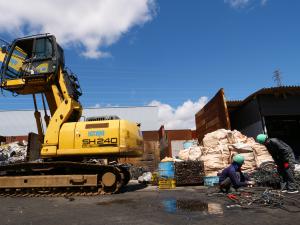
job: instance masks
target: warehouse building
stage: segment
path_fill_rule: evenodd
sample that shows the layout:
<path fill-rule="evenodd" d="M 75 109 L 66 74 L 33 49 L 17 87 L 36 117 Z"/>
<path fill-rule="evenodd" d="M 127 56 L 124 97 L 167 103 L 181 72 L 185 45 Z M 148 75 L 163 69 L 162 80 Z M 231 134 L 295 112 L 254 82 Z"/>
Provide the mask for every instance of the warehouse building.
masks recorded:
<path fill-rule="evenodd" d="M 112 115 L 118 116 L 119 118 L 128 120 L 136 122 L 141 124 L 141 131 L 152 130 L 158 130 L 160 126 L 158 118 L 158 108 L 154 106 L 145 106 L 143 107 L 119 107 L 97 108 L 86 108 L 83 110 L 82 119 L 83 120 L 89 117 L 92 117 Z M 37 130 L 33 110 L 16 110 L 12 111 L 0 111 L 0 136 L 19 136 L 26 135 L 30 132 L 34 132 L 37 133 Z M 45 115 L 41 109 L 41 111 L 42 117 Z"/>
<path fill-rule="evenodd" d="M 300 104 L 300 86 L 284 86 L 280 87 L 263 88 L 252 94 L 243 100 L 235 101 L 226 101 L 223 88 L 210 100 L 211 101 L 195 115 L 197 136 L 200 142 L 206 133 L 213 131 L 220 128 L 231 129 L 235 129 L 240 131 L 247 136 L 254 137 L 260 133 L 266 133 L 270 137 L 276 137 L 281 139 L 288 143 L 293 149 L 296 156 L 300 156 Z"/>

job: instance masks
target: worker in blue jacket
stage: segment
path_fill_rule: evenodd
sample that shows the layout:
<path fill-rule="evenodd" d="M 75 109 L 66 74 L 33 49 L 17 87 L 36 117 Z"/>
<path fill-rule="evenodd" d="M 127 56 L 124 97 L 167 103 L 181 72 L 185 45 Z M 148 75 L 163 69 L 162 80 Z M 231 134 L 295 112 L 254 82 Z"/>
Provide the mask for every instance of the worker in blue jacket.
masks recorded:
<path fill-rule="evenodd" d="M 237 190 L 238 188 L 250 185 L 252 182 L 248 180 L 248 178 L 241 172 L 241 168 L 244 163 L 244 158 L 245 157 L 240 154 L 238 154 L 233 157 L 233 161 L 231 165 L 223 170 L 219 175 L 219 179 L 220 191 L 228 193 L 230 190 L 231 186 Z"/>
<path fill-rule="evenodd" d="M 277 170 L 282 179 L 283 183 L 283 185 L 282 192 L 286 192 L 291 194 L 294 193 L 298 193 L 297 186 L 294 176 L 294 169 L 295 157 L 292 148 L 287 144 L 281 140 L 277 138 L 268 138 L 266 134 L 259 134 L 256 139 L 258 143 L 265 145 L 268 151 L 271 155 L 273 159 L 277 166 Z"/>

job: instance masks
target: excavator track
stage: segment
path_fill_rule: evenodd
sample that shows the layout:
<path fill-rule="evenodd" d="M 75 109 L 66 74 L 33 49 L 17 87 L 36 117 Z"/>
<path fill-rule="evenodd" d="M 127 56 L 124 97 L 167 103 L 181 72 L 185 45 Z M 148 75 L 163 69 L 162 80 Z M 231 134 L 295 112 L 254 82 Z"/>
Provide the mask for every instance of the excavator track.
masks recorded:
<path fill-rule="evenodd" d="M 37 188 L 33 188 L 35 189 L 4 189 L 0 191 L 0 197 L 61 197 L 70 198 L 74 196 L 96 196 L 100 195 L 111 194 L 102 191 L 98 191 L 92 190 L 93 189 L 82 191 L 84 190 L 74 190 L 66 189 L 56 190 L 48 189 L 40 190 Z"/>
<path fill-rule="evenodd" d="M 20 197 L 37 197 L 42 196 L 55 197 L 86 196 L 90 196 L 106 194 L 113 194 L 118 193 L 123 186 L 127 184 L 130 178 L 130 175 L 127 168 L 121 165 L 102 165 L 89 163 L 69 162 L 23 162 L 25 163 L 9 164 L 11 165 L 0 166 L 0 196 L 5 197 Z"/>

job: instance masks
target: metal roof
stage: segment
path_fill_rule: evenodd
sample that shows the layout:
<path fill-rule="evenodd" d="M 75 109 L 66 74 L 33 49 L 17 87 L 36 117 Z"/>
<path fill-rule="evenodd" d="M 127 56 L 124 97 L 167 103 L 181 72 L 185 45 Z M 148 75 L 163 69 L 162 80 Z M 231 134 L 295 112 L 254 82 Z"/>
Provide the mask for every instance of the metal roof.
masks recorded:
<path fill-rule="evenodd" d="M 226 100 L 227 107 L 236 107 L 240 105 L 243 101 L 241 100 L 228 100 L 227 102 Z"/>
<path fill-rule="evenodd" d="M 280 87 L 275 87 L 263 88 L 253 93 L 247 97 L 243 100 L 238 100 L 226 101 L 227 107 L 232 109 L 240 106 L 255 98 L 259 95 L 271 95 L 269 94 L 278 95 L 284 95 L 289 94 L 293 95 L 294 94 L 299 94 L 300 96 L 300 86 L 278 86 Z"/>

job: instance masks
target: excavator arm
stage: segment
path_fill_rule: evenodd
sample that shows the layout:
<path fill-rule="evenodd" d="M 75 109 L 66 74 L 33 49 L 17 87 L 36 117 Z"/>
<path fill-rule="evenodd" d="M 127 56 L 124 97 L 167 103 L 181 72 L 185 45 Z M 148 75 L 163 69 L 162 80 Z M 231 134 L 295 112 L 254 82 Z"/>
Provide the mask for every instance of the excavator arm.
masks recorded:
<path fill-rule="evenodd" d="M 16 94 L 27 95 L 33 95 L 37 128 L 42 145 L 41 154 L 42 157 L 70 156 L 81 156 L 102 155 L 108 157 L 136 157 L 141 155 L 143 151 L 143 143 L 139 128 L 136 123 L 124 120 L 117 119 L 100 122 L 102 118 L 91 121 L 79 122 L 82 111 L 82 106 L 78 100 L 81 93 L 80 85 L 76 76 L 65 67 L 63 50 L 57 43 L 53 35 L 46 34 L 16 39 L 9 48 L 3 60 L 1 71 L 1 88 Z M 36 98 L 36 94 L 42 94 L 43 104 L 46 97 L 51 119 L 45 114 L 45 123 L 47 127 L 46 131 L 44 132 L 41 116 L 37 109 Z"/>
<path fill-rule="evenodd" d="M 68 122 L 76 122 L 80 119 L 82 111 L 82 107 L 78 100 L 81 93 L 80 87 L 76 76 L 65 68 L 63 55 L 63 51 L 57 43 L 54 36 L 45 34 L 17 39 L 13 42 L 8 52 L 1 51 L 0 60 L 2 61 L 1 76 L 1 88 L 16 94 L 28 95 L 32 93 L 35 107 L 35 115 L 40 141 L 44 143 L 41 152 L 43 156 L 52 155 L 56 155 L 58 144 L 59 131 L 63 123 Z M 46 116 L 45 120 L 47 129 L 43 134 L 43 125 L 40 114 L 37 109 L 36 98 L 36 94 L 42 94 L 44 108 L 46 109 L 44 99 L 45 95 L 50 110 L 51 120 Z"/>

